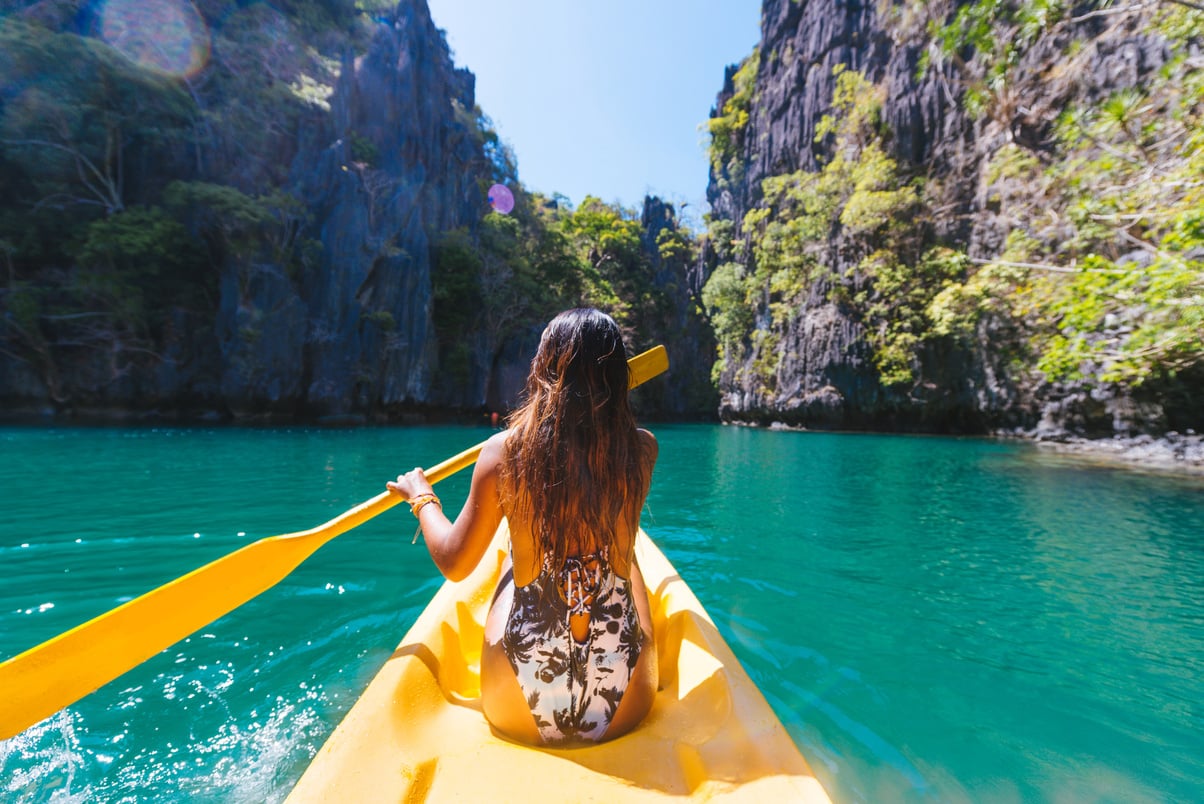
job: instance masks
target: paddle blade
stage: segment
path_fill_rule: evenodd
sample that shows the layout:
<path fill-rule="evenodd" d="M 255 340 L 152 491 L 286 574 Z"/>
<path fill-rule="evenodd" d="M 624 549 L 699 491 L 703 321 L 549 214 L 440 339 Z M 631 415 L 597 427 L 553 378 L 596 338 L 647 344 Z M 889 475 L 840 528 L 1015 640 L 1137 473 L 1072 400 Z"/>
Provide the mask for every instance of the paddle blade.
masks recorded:
<path fill-rule="evenodd" d="M 634 388 L 666 371 L 669 367 L 669 361 L 667 351 L 663 345 L 658 345 L 628 360 L 629 370 L 629 387 Z"/>
<path fill-rule="evenodd" d="M 0 707 L 0 739 L 11 737 L 82 697 L 276 584 L 317 547 L 300 540 L 275 537 L 257 541 L 145 594 L 0 664 L 0 689 L 7 691 Z"/>

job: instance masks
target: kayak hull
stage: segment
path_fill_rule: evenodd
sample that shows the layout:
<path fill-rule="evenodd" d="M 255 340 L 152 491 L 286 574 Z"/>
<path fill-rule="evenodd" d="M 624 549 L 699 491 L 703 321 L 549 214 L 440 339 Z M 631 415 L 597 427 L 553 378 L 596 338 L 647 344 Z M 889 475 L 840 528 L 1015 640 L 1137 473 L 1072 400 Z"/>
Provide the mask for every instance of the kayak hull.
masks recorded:
<path fill-rule="evenodd" d="M 464 582 L 446 582 L 307 769 L 287 800 L 290 804 L 345 801 L 631 801 L 678 798 L 827 802 L 828 798 L 792 740 L 686 584 L 643 531 L 637 542 L 637 558 L 648 587 L 659 657 L 660 688 L 648 717 L 632 732 L 608 743 L 573 749 L 537 749 L 510 741 L 491 730 L 482 713 L 478 675 L 485 619 L 506 553 L 508 534 L 504 521 L 481 563 Z"/>

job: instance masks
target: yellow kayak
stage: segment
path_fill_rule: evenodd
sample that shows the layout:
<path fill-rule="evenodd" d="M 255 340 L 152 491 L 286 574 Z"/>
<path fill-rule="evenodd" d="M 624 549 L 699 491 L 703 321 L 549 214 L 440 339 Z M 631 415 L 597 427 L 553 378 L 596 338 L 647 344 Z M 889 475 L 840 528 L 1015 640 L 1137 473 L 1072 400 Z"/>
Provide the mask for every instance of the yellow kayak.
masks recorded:
<path fill-rule="evenodd" d="M 473 575 L 458 583 L 446 582 L 312 762 L 286 801 L 292 804 L 311 802 L 486 801 L 494 802 L 589 801 L 607 802 L 673 798 L 822 802 L 830 800 L 795 745 L 690 589 L 651 540 L 641 531 L 636 554 L 648 586 L 660 664 L 660 687 L 650 714 L 633 732 L 605 744 L 575 749 L 539 749 L 513 743 L 492 732 L 482 713 L 478 672 L 484 624 L 509 539 L 505 521 Z"/>

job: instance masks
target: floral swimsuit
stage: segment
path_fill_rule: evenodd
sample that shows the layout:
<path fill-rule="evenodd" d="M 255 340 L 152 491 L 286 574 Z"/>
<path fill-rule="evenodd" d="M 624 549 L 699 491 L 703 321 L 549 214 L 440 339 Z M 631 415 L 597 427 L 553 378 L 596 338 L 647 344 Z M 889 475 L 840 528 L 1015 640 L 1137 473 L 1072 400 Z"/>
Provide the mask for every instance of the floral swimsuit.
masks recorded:
<path fill-rule="evenodd" d="M 568 558 L 558 572 L 549 567 L 550 557 L 546 557 L 539 575 L 525 586 L 514 586 L 513 605 L 507 619 L 502 644 L 545 744 L 601 741 L 618 707 L 640 655 L 642 634 L 629 580 L 616 575 L 604 551 Z M 584 641 L 575 640 L 571 621 L 587 616 L 588 628 Z M 505 582 L 514 583 L 512 573 Z"/>

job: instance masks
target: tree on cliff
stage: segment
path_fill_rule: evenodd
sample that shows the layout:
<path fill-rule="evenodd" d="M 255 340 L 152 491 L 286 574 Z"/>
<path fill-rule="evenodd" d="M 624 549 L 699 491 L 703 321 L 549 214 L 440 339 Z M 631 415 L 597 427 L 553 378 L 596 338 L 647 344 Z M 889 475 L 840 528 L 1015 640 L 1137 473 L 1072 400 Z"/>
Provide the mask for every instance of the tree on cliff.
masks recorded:
<path fill-rule="evenodd" d="M 126 204 L 127 154 L 136 150 L 144 159 L 180 143 L 188 135 L 193 111 L 192 103 L 176 83 L 131 64 L 124 56 L 101 42 L 68 34 L 57 34 L 12 18 L 0 22 L 0 86 L 4 87 L 0 116 L 0 134 L 4 148 L 20 161 L 39 193 L 34 206 L 60 209 L 74 205 L 96 206 L 107 216 L 123 210 Z"/>

